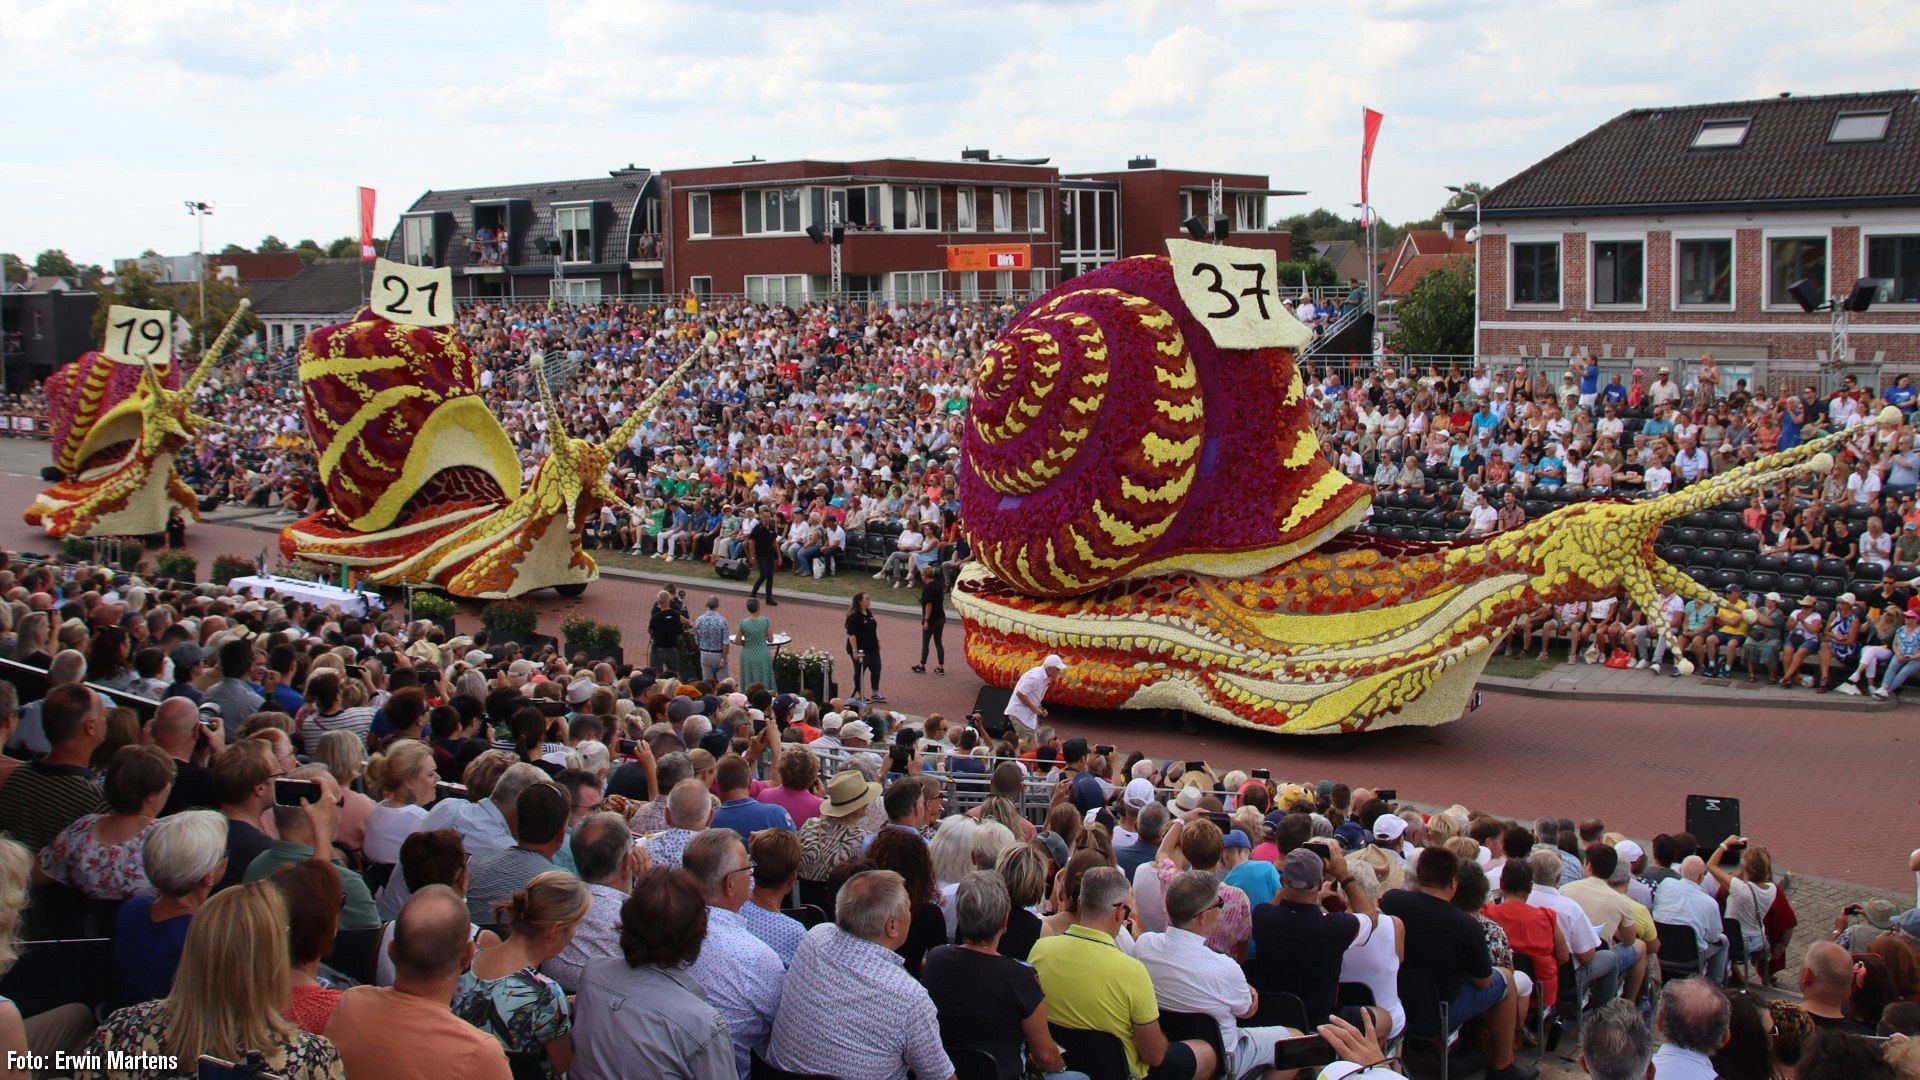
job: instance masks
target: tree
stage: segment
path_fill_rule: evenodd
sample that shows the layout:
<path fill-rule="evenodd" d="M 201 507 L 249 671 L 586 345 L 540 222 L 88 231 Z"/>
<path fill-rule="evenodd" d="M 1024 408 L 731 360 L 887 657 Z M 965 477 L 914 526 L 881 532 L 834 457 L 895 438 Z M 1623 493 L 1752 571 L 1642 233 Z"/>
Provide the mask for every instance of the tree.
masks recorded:
<path fill-rule="evenodd" d="M 1404 355 L 1463 355 L 1472 352 L 1475 293 L 1471 258 L 1457 256 L 1420 278 L 1408 295 L 1396 302 L 1394 310 L 1399 325 L 1388 341 L 1389 348 Z"/>
<path fill-rule="evenodd" d="M 49 249 L 42 252 L 36 257 L 33 267 L 35 273 L 44 276 L 54 276 L 75 277 L 79 276 L 80 270 L 68 255 L 61 249 Z"/>
<path fill-rule="evenodd" d="M 284 253 L 290 250 L 287 244 L 275 235 L 269 235 L 263 238 L 256 249 L 258 253 Z"/>
<path fill-rule="evenodd" d="M 1490 189 L 1483 183 L 1470 181 L 1460 184 L 1461 192 L 1451 193 L 1449 197 L 1435 213 L 1427 218 L 1407 223 L 1402 231 L 1417 229 L 1432 230 L 1441 228 L 1448 212 L 1470 207 L 1474 201 Z"/>
<path fill-rule="evenodd" d="M 242 246 L 234 243 L 229 243 L 222 248 L 218 254 L 223 255 L 232 255 L 249 254 L 248 250 Z"/>
<path fill-rule="evenodd" d="M 1339 284 L 1336 268 L 1329 260 L 1311 254 L 1276 265 L 1276 280 L 1282 288 L 1299 287 L 1304 276 L 1310 286 L 1331 286 Z M 1296 256 L 1300 254 L 1296 248 Z"/>
<path fill-rule="evenodd" d="M 33 272 L 15 253 L 7 252 L 4 256 L 5 280 L 15 285 L 25 280 Z"/>
<path fill-rule="evenodd" d="M 202 343 L 210 344 L 246 294 L 243 286 L 233 280 L 220 277 L 217 267 L 209 266 L 206 281 L 206 317 L 199 319 L 199 292 L 195 282 L 163 283 L 150 271 L 135 264 L 119 275 L 112 285 L 101 285 L 92 330 L 94 341 L 102 340 L 107 310 L 115 304 L 146 309 L 168 310 L 191 326 Z M 197 358 L 198 350 L 192 333 L 183 336 L 176 332 L 174 351 L 184 358 Z M 258 320 L 249 313 L 236 330 L 236 339 L 261 328 Z"/>
<path fill-rule="evenodd" d="M 311 264 L 314 260 L 324 256 L 325 252 L 316 241 L 309 238 L 300 240 L 294 247 L 294 252 L 298 254 L 305 263 Z"/>
<path fill-rule="evenodd" d="M 326 256 L 330 258 L 349 258 L 358 256 L 360 247 L 358 238 L 354 236 L 343 236 L 328 244 L 326 250 Z"/>

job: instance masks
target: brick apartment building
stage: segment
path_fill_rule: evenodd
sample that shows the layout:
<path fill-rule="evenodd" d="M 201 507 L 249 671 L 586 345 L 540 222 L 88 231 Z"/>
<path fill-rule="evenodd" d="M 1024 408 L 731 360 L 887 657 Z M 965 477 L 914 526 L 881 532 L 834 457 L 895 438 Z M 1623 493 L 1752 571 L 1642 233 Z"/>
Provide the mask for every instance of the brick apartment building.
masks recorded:
<path fill-rule="evenodd" d="M 1920 362 L 1920 98 L 1911 90 L 1632 110 L 1612 120 L 1491 190 L 1483 199 L 1479 284 L 1481 352 L 1496 355 L 1578 354 L 1685 359 L 1710 351 L 1721 361 L 1814 360 L 1828 357 L 1829 314 L 1804 311 L 1788 288 L 1805 278 L 1821 298 L 1848 296 L 1862 277 L 1884 283 L 1885 298 L 1851 319 L 1847 364 Z M 1474 209 L 1452 212 L 1463 228 L 1473 225 Z"/>
<path fill-rule="evenodd" d="M 616 295 L 744 294 L 757 299 L 792 300 L 831 292 L 831 222 L 842 224 L 840 290 L 900 297 L 1028 295 L 1128 255 L 1160 251 L 1188 217 L 1206 217 L 1210 183 L 1221 180 L 1232 243 L 1290 254 L 1288 233 L 1267 231 L 1269 197 L 1300 193 L 1270 189 L 1266 176 L 1159 168 L 1151 159 L 1134 159 L 1125 170 L 1064 177 L 1044 159 L 1009 160 L 971 149 L 956 161 L 891 158 L 851 161 L 754 161 L 660 172 L 629 166 L 601 178 L 429 191 L 403 214 L 387 249 L 398 261 L 452 267 L 459 298 L 565 296 L 580 300 Z"/>

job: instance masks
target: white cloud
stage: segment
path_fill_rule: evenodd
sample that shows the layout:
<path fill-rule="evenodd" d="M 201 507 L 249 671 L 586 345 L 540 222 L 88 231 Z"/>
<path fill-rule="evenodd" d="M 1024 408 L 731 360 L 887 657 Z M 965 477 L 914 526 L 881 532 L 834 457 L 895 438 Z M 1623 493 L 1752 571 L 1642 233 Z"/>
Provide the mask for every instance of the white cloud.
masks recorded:
<path fill-rule="evenodd" d="M 1313 192 L 1281 203 L 1281 212 L 1355 201 L 1361 105 L 1387 113 L 1374 165 L 1374 204 L 1390 219 L 1425 216 L 1459 180 L 1499 181 L 1616 114 L 1637 106 L 1910 85 L 1920 30 L 1908 0 L 1837 0 L 1816 24 L 1789 0 L 1702 0 L 1679 8 L 1646 0 L 1365 0 L 1340 8 L 1305 8 L 1285 0 L 959 0 L 943 5 L 787 0 L 555 0 L 542 8 L 508 0 L 374 4 L 277 0 L 0 0 L 0 48 L 8 58 L 8 154 L 0 166 L 0 247 L 31 253 L 55 245 L 94 262 L 152 247 L 183 252 L 193 236 L 180 199 L 215 199 L 208 242 L 253 244 L 265 233 L 325 240 L 352 230 L 352 186 L 380 188 L 383 228 L 424 189 L 589 174 L 625 163 L 674 168 L 742 158 L 888 154 L 951 158 L 966 144 L 1085 170 L 1116 167 L 1137 152 L 1169 164 L 1268 174 L 1276 186 Z"/>

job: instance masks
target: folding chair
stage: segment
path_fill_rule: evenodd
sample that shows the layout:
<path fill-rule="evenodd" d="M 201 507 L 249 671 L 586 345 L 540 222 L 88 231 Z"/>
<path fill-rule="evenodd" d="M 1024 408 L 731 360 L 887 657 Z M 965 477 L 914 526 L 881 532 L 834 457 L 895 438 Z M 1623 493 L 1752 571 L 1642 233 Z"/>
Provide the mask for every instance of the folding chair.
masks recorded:
<path fill-rule="evenodd" d="M 1124 1077 L 1131 1074 L 1125 1047 L 1118 1038 L 1108 1032 L 1069 1028 L 1050 1023 L 1050 1031 L 1057 1044 L 1061 1046 L 1067 1067 L 1096 1078 Z"/>
<path fill-rule="evenodd" d="M 1222 1078 L 1228 1074 L 1229 1062 L 1218 1022 L 1208 1014 L 1176 1012 L 1162 1009 L 1160 1015 L 1161 1031 L 1170 1042 L 1176 1041 L 1199 1040 L 1208 1043 L 1214 1050 L 1218 1064 L 1213 1076 Z"/>

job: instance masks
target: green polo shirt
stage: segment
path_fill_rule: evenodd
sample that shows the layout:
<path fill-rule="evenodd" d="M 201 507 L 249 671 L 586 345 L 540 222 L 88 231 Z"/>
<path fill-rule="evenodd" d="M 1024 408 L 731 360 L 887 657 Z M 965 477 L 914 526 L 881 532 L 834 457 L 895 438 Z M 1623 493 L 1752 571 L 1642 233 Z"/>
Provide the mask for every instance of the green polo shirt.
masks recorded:
<path fill-rule="evenodd" d="M 1049 1021 L 1070 1028 L 1108 1032 L 1118 1038 L 1125 1048 L 1132 1077 L 1145 1076 L 1148 1067 L 1138 1058 L 1132 1029 L 1157 1021 L 1160 1013 L 1151 979 L 1143 963 L 1121 952 L 1108 934 L 1076 924 L 1062 934 L 1039 939 L 1030 950 L 1029 963 L 1035 968 L 1045 995 Z"/>
<path fill-rule="evenodd" d="M 336 863 L 331 863 L 341 880 L 345 896 L 338 929 L 362 929 L 377 928 L 382 925 L 374 900 L 363 878 Z M 277 840 L 250 863 L 242 880 L 247 883 L 268 879 L 278 870 L 310 860 L 313 856 L 313 847 L 284 840 Z"/>

